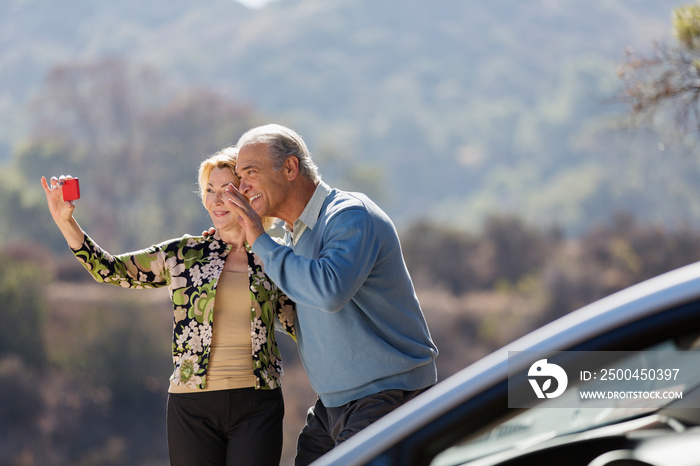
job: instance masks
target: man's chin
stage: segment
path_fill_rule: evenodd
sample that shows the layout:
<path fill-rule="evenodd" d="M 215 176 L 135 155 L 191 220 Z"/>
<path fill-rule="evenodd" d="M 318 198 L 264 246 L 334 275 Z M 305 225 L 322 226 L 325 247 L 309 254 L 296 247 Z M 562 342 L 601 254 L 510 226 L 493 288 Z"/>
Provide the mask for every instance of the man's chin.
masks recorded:
<path fill-rule="evenodd" d="M 268 209 L 261 205 L 251 205 L 251 206 L 256 213 L 257 214 L 262 218 L 265 217 L 269 217 L 270 215 L 267 211 Z"/>

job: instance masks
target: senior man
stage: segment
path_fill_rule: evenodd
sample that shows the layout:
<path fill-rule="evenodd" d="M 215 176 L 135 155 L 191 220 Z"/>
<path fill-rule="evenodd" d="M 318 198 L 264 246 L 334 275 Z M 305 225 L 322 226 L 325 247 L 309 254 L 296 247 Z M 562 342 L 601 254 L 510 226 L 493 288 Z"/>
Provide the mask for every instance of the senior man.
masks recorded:
<path fill-rule="evenodd" d="M 373 422 L 434 384 L 437 379 L 435 360 L 438 352 L 432 340 L 405 263 L 396 229 L 387 215 L 364 194 L 347 192 L 332 188 L 322 181 L 304 141 L 297 133 L 287 127 L 273 124 L 250 129 L 237 142 L 239 150 L 236 172 L 240 180 L 239 188 L 229 185 L 228 200 L 235 208 L 253 251 L 263 261 L 266 273 L 297 305 L 296 334 L 300 357 L 312 387 L 318 395 L 315 405 L 309 409 L 307 421 L 298 438 L 296 465 L 308 464 Z M 281 245 L 265 233 L 260 217 L 277 217 L 285 222 L 285 245 Z"/>

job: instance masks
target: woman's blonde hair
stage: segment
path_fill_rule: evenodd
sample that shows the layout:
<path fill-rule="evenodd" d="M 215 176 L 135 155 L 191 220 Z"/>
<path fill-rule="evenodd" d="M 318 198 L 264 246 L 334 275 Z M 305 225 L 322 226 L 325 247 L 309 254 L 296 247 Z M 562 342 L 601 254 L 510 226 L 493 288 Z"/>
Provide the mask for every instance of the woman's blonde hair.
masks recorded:
<path fill-rule="evenodd" d="M 240 181 L 235 172 L 238 149 L 236 146 L 230 146 L 219 151 L 213 154 L 203 161 L 201 162 L 198 173 L 199 194 L 204 205 L 207 185 L 211 174 L 214 168 L 223 169 L 229 169 L 236 180 Z"/>
<path fill-rule="evenodd" d="M 198 172 L 198 176 L 199 194 L 204 205 L 207 190 L 207 186 L 211 173 L 215 168 L 222 169 L 229 169 L 237 182 L 241 182 L 235 171 L 238 152 L 238 148 L 235 146 L 229 146 L 213 154 L 201 162 Z M 275 218 L 270 217 L 262 217 L 263 227 L 267 230 L 273 226 Z"/>

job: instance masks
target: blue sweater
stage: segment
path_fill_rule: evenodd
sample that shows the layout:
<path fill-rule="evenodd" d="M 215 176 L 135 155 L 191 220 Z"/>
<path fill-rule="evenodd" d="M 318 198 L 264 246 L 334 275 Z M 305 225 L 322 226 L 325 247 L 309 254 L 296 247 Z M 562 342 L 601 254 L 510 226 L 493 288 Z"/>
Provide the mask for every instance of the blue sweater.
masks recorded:
<path fill-rule="evenodd" d="M 262 259 L 267 274 L 297 305 L 296 333 L 300 356 L 312 387 L 326 407 L 340 406 L 356 399 L 387 389 L 415 390 L 430 386 L 438 380 L 435 361 L 438 351 L 432 340 L 404 261 L 397 233 L 388 216 L 365 195 L 332 189 L 326 197 L 315 224 L 307 227 L 293 247 L 280 245 L 265 233 L 254 242 L 253 251 Z"/>

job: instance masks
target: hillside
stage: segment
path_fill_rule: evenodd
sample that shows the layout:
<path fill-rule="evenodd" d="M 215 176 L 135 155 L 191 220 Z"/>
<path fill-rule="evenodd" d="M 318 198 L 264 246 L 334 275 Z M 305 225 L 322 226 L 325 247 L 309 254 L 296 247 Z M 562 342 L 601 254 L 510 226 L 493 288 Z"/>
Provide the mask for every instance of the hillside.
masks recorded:
<path fill-rule="evenodd" d="M 0 464 L 47 465 L 168 464 L 164 417 L 167 381 L 172 369 L 171 347 L 172 311 L 166 290 L 129 290 L 95 283 L 73 257 L 58 257 L 32 244 L 0 250 L 0 311 L 5 325 L 0 326 Z M 639 224 L 629 217 L 619 217 L 611 227 L 593 228 L 576 240 L 563 240 L 556 232 L 544 231 L 511 217 L 491 220 L 483 233 L 475 236 L 424 225 L 412 229 L 403 237 L 406 257 L 431 334 L 440 351 L 437 363 L 440 380 L 536 327 L 624 287 L 700 259 L 700 230 L 667 231 Z M 304 422 L 306 411 L 315 399 L 290 337 L 280 335 L 279 341 L 284 362 L 283 390 L 285 398 L 283 465 L 292 464 L 296 438 Z"/>
<path fill-rule="evenodd" d="M 537 223 L 557 224 L 574 233 L 623 209 L 646 220 L 667 225 L 694 220 L 700 208 L 700 176 L 693 156 L 655 134 L 628 134 L 611 130 L 610 115 L 619 110 L 608 103 L 617 86 L 615 71 L 625 46 L 647 51 L 655 40 L 668 40 L 671 10 L 677 0 L 628 2 L 624 0 L 492 2 L 375 2 L 368 0 L 281 0 L 256 11 L 229 0 L 214 0 L 203 5 L 184 1 L 118 2 L 67 0 L 3 0 L 0 5 L 0 160 L 10 158 L 27 134 L 31 122 L 26 104 L 41 91 L 46 72 L 57 64 L 86 63 L 110 56 L 153 67 L 177 86 L 209 88 L 262 113 L 264 119 L 286 123 L 305 135 L 326 179 L 334 185 L 370 192 L 401 226 L 422 218 L 473 229 L 492 212 L 516 212 Z"/>

